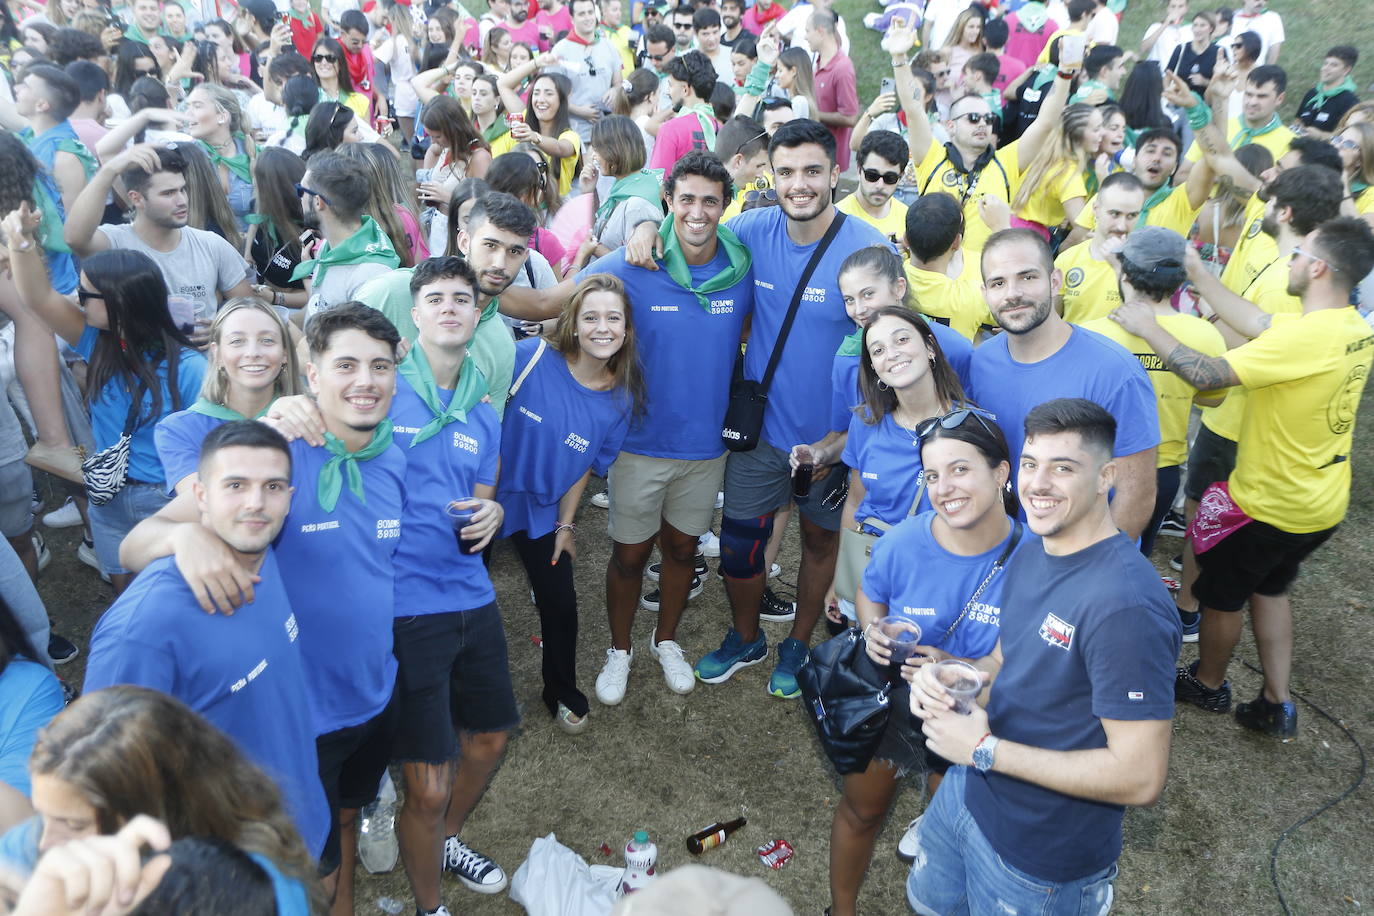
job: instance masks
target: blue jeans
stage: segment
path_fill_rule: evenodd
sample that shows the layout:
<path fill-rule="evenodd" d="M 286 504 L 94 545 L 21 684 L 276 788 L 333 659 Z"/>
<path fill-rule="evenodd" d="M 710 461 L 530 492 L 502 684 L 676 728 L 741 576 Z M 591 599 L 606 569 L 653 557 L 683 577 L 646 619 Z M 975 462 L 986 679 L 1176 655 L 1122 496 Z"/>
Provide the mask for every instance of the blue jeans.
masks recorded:
<path fill-rule="evenodd" d="M 118 491 L 112 500 L 102 506 L 90 505 L 88 511 L 95 550 L 104 574 L 113 575 L 130 573 L 119 564 L 119 548 L 124 537 L 141 521 L 156 513 L 170 501 L 162 487 L 143 483 L 128 482 Z"/>
<path fill-rule="evenodd" d="M 968 767 L 951 766 L 918 826 L 918 848 L 907 883 L 907 900 L 915 912 L 924 916 L 997 913 L 1045 916 L 1103 916 L 1110 910 L 1117 865 L 1075 881 L 1056 883 L 1036 878 L 1009 865 L 995 852 L 963 802 Z"/>
<path fill-rule="evenodd" d="M 52 667 L 47 651 L 50 632 L 49 620 L 43 603 L 22 562 L 7 540 L 0 538 L 0 598 L 5 601 L 19 626 L 28 637 L 36 654 L 35 661 Z"/>

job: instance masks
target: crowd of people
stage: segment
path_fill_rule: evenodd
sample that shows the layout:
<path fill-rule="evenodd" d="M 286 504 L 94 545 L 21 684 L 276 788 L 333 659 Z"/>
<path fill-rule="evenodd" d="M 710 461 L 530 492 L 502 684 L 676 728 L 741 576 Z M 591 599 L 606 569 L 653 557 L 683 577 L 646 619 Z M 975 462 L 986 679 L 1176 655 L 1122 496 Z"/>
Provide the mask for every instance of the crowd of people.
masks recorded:
<path fill-rule="evenodd" d="M 1334 45 L 1289 123 L 1284 21 L 1261 0 L 1221 10 L 1168 0 L 1135 46 L 1119 27 L 1125 0 L 897 0 L 848 25 L 827 0 L 700 0 L 675 6 L 636 0 L 493 0 L 479 13 L 445 0 L 131 0 L 10 0 L 0 22 L 0 218 L 6 392 L 0 416 L 0 866 L 16 872 L 14 912 L 225 912 L 354 912 L 354 870 L 404 867 L 418 916 L 447 914 L 442 876 L 484 895 L 506 889 L 506 870 L 462 837 L 520 721 L 500 607 L 526 599 L 493 587 L 493 543 L 508 540 L 542 624 L 542 702 L 556 727 L 575 736 L 627 696 L 638 636 L 676 695 L 769 661 L 768 694 L 794 700 L 818 633 L 863 638 L 870 661 L 900 674 L 881 739 L 844 781 L 828 847 L 829 914 L 850 916 L 902 779 L 923 777 L 930 799 L 900 840 L 916 913 L 1110 910 L 1125 807 L 1153 804 L 1165 786 L 1175 703 L 1231 713 L 1228 669 L 1248 609 L 1264 673 L 1261 694 L 1233 707 L 1238 725 L 1288 742 L 1297 736 L 1290 586 L 1347 513 L 1356 412 L 1374 354 L 1366 281 L 1374 267 L 1374 108 L 1351 79 L 1359 51 Z M 53 672 L 84 648 L 52 629 L 34 584 L 51 555 L 36 526 L 35 468 L 70 495 L 42 523 L 83 529 L 78 555 L 114 592 L 88 639 L 84 683 L 63 685 Z M 724 580 L 731 616 L 718 646 L 683 646 L 678 628 L 713 567 Z M 607 510 L 606 627 L 584 624 L 574 567 Z M 891 71 L 864 105 L 849 47 L 859 28 L 877 29 Z M 800 543 L 794 601 L 770 586 L 791 517 Z M 946 660 L 971 664 L 982 686 L 970 709 L 939 678 Z M 1162 535 L 1180 538 L 1175 581 L 1151 565 Z M 589 692 L 577 665 L 579 638 L 605 651 Z M 915 653 L 900 665 L 893 627 L 917 633 Z M 789 625 L 771 653 L 761 620 Z"/>

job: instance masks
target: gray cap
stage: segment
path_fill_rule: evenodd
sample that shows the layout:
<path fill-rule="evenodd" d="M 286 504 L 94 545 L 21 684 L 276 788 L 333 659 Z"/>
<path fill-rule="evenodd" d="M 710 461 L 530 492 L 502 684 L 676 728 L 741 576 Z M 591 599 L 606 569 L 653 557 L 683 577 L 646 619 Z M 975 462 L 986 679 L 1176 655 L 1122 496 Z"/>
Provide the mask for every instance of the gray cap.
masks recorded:
<path fill-rule="evenodd" d="M 1163 227 L 1145 226 L 1132 232 L 1118 256 L 1143 272 L 1156 272 L 1162 274 L 1183 273 L 1185 269 L 1186 240 L 1177 232 Z"/>

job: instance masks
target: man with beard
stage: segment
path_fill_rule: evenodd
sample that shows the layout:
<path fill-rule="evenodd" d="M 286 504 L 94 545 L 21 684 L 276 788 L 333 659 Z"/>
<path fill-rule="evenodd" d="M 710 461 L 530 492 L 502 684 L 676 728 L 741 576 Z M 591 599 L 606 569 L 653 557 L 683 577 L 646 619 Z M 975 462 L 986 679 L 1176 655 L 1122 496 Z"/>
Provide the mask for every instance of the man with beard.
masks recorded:
<path fill-rule="evenodd" d="M 1244 623 L 1240 613 L 1248 603 L 1264 677 L 1259 697 L 1236 707 L 1236 720 L 1243 726 L 1289 741 L 1296 737 L 1297 714 L 1288 689 L 1292 658 L 1292 610 L 1287 594 L 1303 560 L 1329 538 L 1346 513 L 1351 485 L 1351 459 L 1356 413 L 1374 355 L 1374 335 L 1350 302 L 1352 287 L 1374 267 L 1374 236 L 1362 219 L 1343 217 L 1326 221 L 1302 237 L 1287 260 L 1285 292 L 1301 300 L 1301 314 L 1272 314 L 1242 301 L 1234 303 L 1227 321 L 1252 333 L 1253 339 L 1221 356 L 1208 356 L 1184 345 L 1163 329 L 1147 307 L 1129 302 L 1112 315 L 1128 331 L 1144 338 L 1171 370 L 1198 388 L 1237 387 L 1248 394 L 1235 468 L 1225 483 L 1208 488 L 1193 534 L 1201 572 L 1192 590 L 1202 609 L 1198 662 L 1176 671 L 1175 698 L 1220 713 L 1231 708 L 1231 690 L 1224 676 Z"/>
<path fill-rule="evenodd" d="M 499 24 L 507 30 L 511 37 L 513 42 L 526 44 L 532 47 L 537 47 L 539 40 L 539 31 L 537 23 L 529 17 L 529 3 L 524 0 L 512 0 L 509 4 L 509 14 Z"/>
<path fill-rule="evenodd" d="M 1058 309 L 1068 323 L 1079 324 L 1104 316 L 1121 302 L 1116 273 L 1110 259 L 1124 246 L 1139 217 L 1145 197 L 1145 190 L 1140 180 L 1130 173 L 1119 172 L 1106 177 L 1089 207 L 1096 215 L 1092 238 L 1063 251 L 1055 260 L 1055 268 L 1065 276 Z"/>
<path fill-rule="evenodd" d="M 744 12 L 743 0 L 724 0 L 720 3 L 719 10 L 722 27 L 720 43 L 728 48 L 732 48 L 742 35 L 748 34 L 743 26 L 742 19 Z"/>
<path fill-rule="evenodd" d="M 478 303 L 481 310 L 478 327 L 467 347 L 467 353 L 487 381 L 490 403 L 500 417 L 503 413 L 515 360 L 514 340 L 498 313 L 503 309 L 497 297 L 504 295 L 523 268 L 529 253 L 529 240 L 537 225 L 534 211 L 513 196 L 499 192 L 491 192 L 479 198 L 470 211 L 466 225 L 457 234 L 458 253 L 465 256 L 478 278 Z M 396 325 L 403 339 L 413 344 L 419 333 L 412 315 L 413 297 L 409 289 L 414 267 L 392 271 L 367 283 L 357 293 L 358 300 L 382 312 Z M 543 302 L 543 291 L 515 287 L 536 304 Z M 557 317 L 556 307 L 551 313 L 541 312 L 540 317 Z"/>
<path fill-rule="evenodd" d="M 1143 186 L 1146 196 L 1134 223 L 1137 227 L 1147 225 L 1165 228 L 1186 236 L 1211 189 L 1213 174 L 1202 162 L 1193 168 L 1184 184 L 1174 185 L 1173 179 L 1178 169 L 1181 146 L 1178 135 L 1168 128 L 1153 128 L 1142 133 L 1137 140 L 1131 172 Z M 1069 239 L 1069 244 L 1074 244 L 1086 237 L 1096 228 L 1096 207 L 1086 205 L 1080 213 Z M 1174 74 L 1165 74 L 1167 80 Z"/>
<path fill-rule="evenodd" d="M 233 616 L 203 614 L 196 593 L 171 556 L 152 562 L 102 616 L 92 634 L 84 688 L 87 692 L 122 683 L 159 689 L 181 700 L 234 740 L 247 756 L 274 778 L 312 856 L 320 853 L 329 830 L 329 810 L 319 779 L 306 672 L 298 630 L 279 564 L 270 546 L 282 528 L 292 497 L 292 459 L 286 442 L 278 433 L 252 421 L 235 421 L 216 428 L 206 437 L 193 490 L 199 525 L 228 552 L 243 576 L 255 580 L 255 589 Z"/>
<path fill-rule="evenodd" d="M 871 131 L 862 140 L 857 156 L 859 182 L 857 190 L 838 205 L 840 211 L 872 225 L 895 245 L 905 232 L 907 206 L 893 197 L 898 181 L 909 163 L 909 150 L 900 135 L 889 131 Z"/>
<path fill-rule="evenodd" d="M 579 135 L 584 145 L 589 141 L 593 125 L 601 117 L 606 105 L 605 99 L 611 86 L 620 86 L 623 65 L 619 49 L 598 22 L 598 8 L 596 0 L 573 0 L 571 5 L 573 28 L 567 36 L 553 45 L 552 54 L 559 59 L 553 70 L 564 72 L 570 80 L 571 90 L 568 101 L 572 127 Z"/>
<path fill-rule="evenodd" d="M 63 230 L 65 241 L 80 258 L 113 248 L 141 251 L 153 260 L 164 274 L 174 319 L 188 324 L 195 318 L 210 319 L 223 300 L 253 295 L 242 255 L 220 236 L 206 230 L 187 226 L 188 206 L 184 158 L 174 145 L 139 144 L 105 163 L 82 190 L 68 214 Z M 131 224 L 99 224 L 117 177 L 121 180 L 135 215 Z"/>
<path fill-rule="evenodd" d="M 1114 523 L 1132 539 L 1140 536 L 1154 508 L 1156 485 L 1156 450 L 1160 440 L 1156 396 L 1143 367 L 1127 350 L 1103 337 L 1066 322 L 1053 308 L 1053 299 L 1063 285 L 1063 275 L 1054 265 L 1049 247 L 1035 231 L 1009 228 L 990 237 L 982 252 L 983 293 L 992 316 L 1004 332 L 975 350 L 970 372 L 970 398 L 993 413 L 1006 436 L 1013 461 L 1021 454 L 1024 420 L 1035 406 L 1056 398 L 1082 398 L 1102 406 L 1116 419 L 1116 431 L 1112 459 L 1115 475 L 1111 512 Z"/>

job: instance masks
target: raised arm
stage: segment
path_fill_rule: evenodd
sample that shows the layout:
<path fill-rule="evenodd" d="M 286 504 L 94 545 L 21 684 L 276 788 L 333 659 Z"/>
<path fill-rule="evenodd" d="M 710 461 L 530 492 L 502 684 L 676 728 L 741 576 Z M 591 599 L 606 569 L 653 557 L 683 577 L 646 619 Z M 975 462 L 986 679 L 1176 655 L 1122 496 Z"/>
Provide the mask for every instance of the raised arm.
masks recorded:
<path fill-rule="evenodd" d="M 897 91 L 897 101 L 907 118 L 908 144 L 913 165 L 919 165 L 924 159 L 933 140 L 933 136 L 925 109 L 927 101 L 923 84 L 914 77 L 909 59 L 915 36 L 906 19 L 898 19 L 893 22 L 882 42 L 883 48 L 890 54 Z"/>
<path fill-rule="evenodd" d="M 517 89 L 523 82 L 544 67 L 556 66 L 559 60 L 551 54 L 546 52 L 519 66 L 514 68 L 499 76 L 497 81 L 499 93 L 506 112 L 520 112 L 524 110 L 525 104 L 518 94 Z"/>
<path fill-rule="evenodd" d="M 154 144 L 140 144 L 105 162 L 83 189 L 68 212 L 63 234 L 65 241 L 80 258 L 110 248 L 108 239 L 98 231 L 107 198 L 114 186 L 115 179 L 125 170 L 133 166 L 139 166 L 151 174 L 161 167 Z"/>
<path fill-rule="evenodd" d="M 1017 145 L 1017 173 L 1024 172 L 1028 167 L 1060 121 L 1068 100 L 1074 75 L 1079 68 L 1075 66 L 1061 66 L 1056 73 L 1053 84 L 1032 124 L 1027 127 Z"/>
<path fill-rule="evenodd" d="M 53 289 L 44 262 L 41 246 L 36 237 L 41 215 L 27 201 L 20 203 L 20 208 L 8 214 L 4 219 L 3 229 L 9 253 L 10 268 L 18 300 L 4 310 L 8 312 L 10 308 L 24 308 L 39 318 L 52 330 L 73 346 L 79 341 L 87 326 L 84 313 L 70 300 Z"/>
<path fill-rule="evenodd" d="M 1189 245 L 1186 259 L 1188 276 L 1200 296 L 1223 322 L 1238 334 L 1247 339 L 1254 339 L 1271 325 L 1272 315 L 1226 287 L 1203 263 L 1196 249 Z"/>
<path fill-rule="evenodd" d="M 1216 177 L 1228 177 L 1237 188 L 1252 192 L 1260 190 L 1261 181 L 1249 172 L 1235 156 L 1224 133 L 1224 126 L 1227 121 L 1226 108 L 1229 97 L 1237 81 L 1234 72 L 1227 68 L 1222 70 L 1220 63 L 1206 91 L 1208 106 L 1205 112 L 1199 107 L 1203 104 L 1182 79 L 1173 73 L 1165 73 L 1165 98 L 1173 104 L 1187 111 L 1190 122 L 1194 124 L 1195 137 L 1209 168 Z M 1207 122 L 1201 127 L 1196 126 L 1203 118 Z M 1195 189 L 1190 186 L 1190 201 Z"/>

